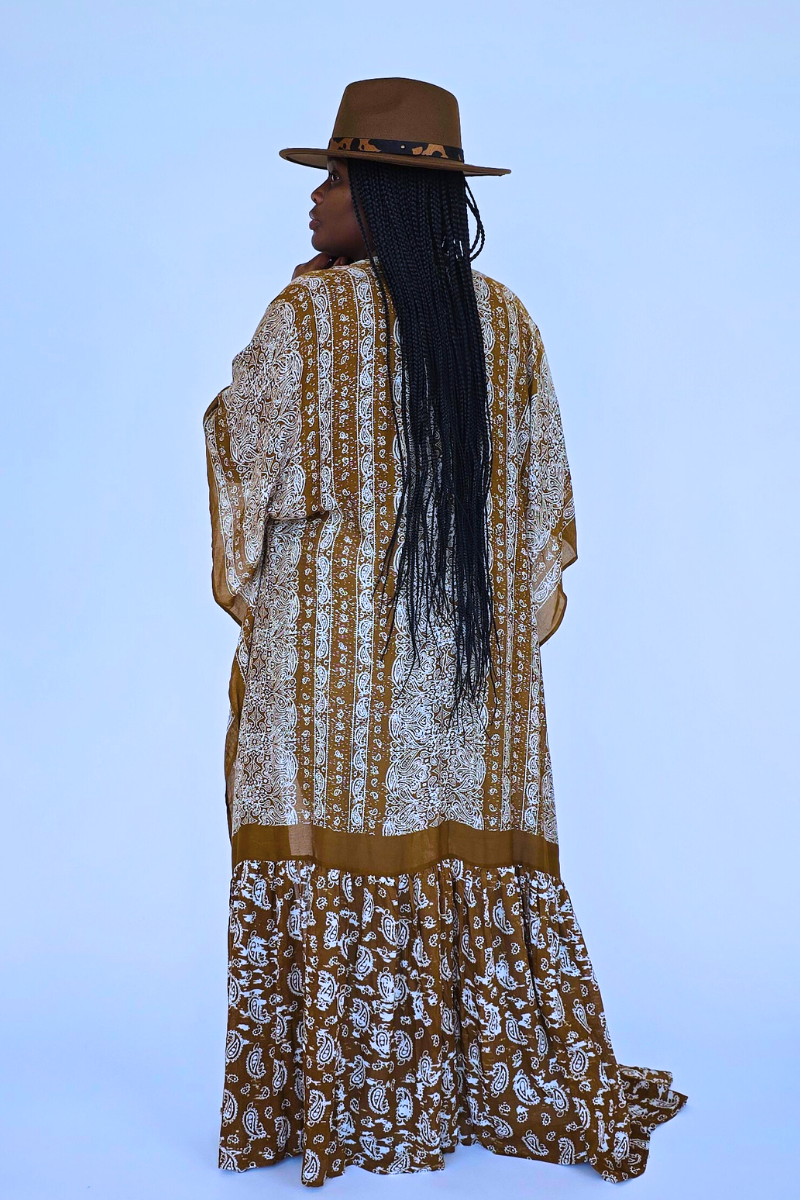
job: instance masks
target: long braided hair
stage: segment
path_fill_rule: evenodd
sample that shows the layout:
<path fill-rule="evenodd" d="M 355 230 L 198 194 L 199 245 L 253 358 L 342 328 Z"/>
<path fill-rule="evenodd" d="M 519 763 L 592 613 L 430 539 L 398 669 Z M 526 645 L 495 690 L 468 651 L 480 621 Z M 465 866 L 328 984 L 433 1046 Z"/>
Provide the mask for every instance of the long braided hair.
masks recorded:
<path fill-rule="evenodd" d="M 368 256 L 381 290 L 386 328 L 390 382 L 393 378 L 387 290 L 394 305 L 401 348 L 400 407 L 399 425 L 394 389 L 390 389 L 402 467 L 402 489 L 394 530 L 382 563 L 383 596 L 403 514 L 406 518 L 387 644 L 394 628 L 398 594 L 405 588 L 413 667 L 418 657 L 417 635 L 423 620 L 444 612 L 454 624 L 456 672 L 450 722 L 466 700 L 479 702 L 488 675 L 496 692 L 491 634 L 499 641 L 494 612 L 486 514 L 493 455 L 483 340 L 470 263 L 484 247 L 485 235 L 477 205 L 464 175 L 460 172 L 348 160 L 352 199 Z M 468 209 L 476 221 L 475 239 L 469 242 Z"/>

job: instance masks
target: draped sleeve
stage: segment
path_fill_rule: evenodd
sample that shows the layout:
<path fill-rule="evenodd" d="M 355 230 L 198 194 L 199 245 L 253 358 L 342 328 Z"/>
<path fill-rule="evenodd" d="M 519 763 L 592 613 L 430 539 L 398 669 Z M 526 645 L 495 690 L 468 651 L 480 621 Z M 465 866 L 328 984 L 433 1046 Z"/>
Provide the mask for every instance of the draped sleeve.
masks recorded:
<path fill-rule="evenodd" d="M 525 312 L 523 323 L 527 328 L 527 401 L 519 430 L 522 453 L 520 474 L 523 534 L 526 550 L 531 562 L 534 607 L 539 645 L 543 644 L 559 627 L 566 609 L 567 599 L 563 586 L 563 573 L 578 557 L 573 492 L 559 407 L 539 329 Z"/>
<path fill-rule="evenodd" d="M 212 585 L 215 600 L 241 624 L 254 601 L 271 501 L 300 435 L 303 364 L 291 288 L 286 290 L 269 305 L 250 343 L 233 359 L 232 382 L 218 393 L 203 417 L 206 449 L 212 533 Z"/>

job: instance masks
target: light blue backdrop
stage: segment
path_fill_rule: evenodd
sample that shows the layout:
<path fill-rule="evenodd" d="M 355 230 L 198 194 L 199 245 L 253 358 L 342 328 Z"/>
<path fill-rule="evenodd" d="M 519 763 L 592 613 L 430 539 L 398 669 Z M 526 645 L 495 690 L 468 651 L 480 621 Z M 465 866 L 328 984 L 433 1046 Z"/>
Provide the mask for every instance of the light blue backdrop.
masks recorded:
<path fill-rule="evenodd" d="M 202 414 L 296 262 L 308 257 L 307 196 L 321 176 L 277 158 L 280 146 L 325 143 L 343 87 L 351 79 L 400 73 L 445 85 L 459 96 L 468 158 L 513 168 L 511 176 L 474 182 L 489 238 L 478 266 L 518 291 L 541 329 L 560 400 L 576 494 L 580 559 L 565 576 L 570 605 L 562 627 L 543 652 L 564 875 L 588 942 L 620 1061 L 671 1069 L 690 1106 L 653 1137 L 651 1162 L 636 1197 L 752 1197 L 793 1194 L 792 1125 L 797 1116 L 797 627 L 798 7 L 787 2 L 440 3 L 292 5 L 234 2 L 27 3 L 5 6 L 2 58 L 5 280 L 3 319 L 4 720 L 2 886 L 6 971 L 0 1018 L 8 1068 L 0 1102 L 0 1191 L 12 1198 L 198 1199 L 300 1192 L 298 1160 L 237 1177 L 215 1167 L 223 1059 L 229 861 L 221 763 L 235 625 L 212 602 Z M 403 1194 L 586 1196 L 607 1187 L 588 1167 L 558 1168 L 460 1147 L 443 1172 L 386 1181 L 355 1169 L 326 1185 L 332 1195 Z"/>

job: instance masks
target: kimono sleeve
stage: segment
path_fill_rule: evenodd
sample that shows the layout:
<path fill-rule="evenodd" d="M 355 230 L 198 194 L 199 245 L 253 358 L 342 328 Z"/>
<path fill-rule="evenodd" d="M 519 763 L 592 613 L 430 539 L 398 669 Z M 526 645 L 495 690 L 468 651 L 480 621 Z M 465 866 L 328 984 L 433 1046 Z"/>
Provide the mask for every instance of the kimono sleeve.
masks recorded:
<path fill-rule="evenodd" d="M 203 415 L 212 531 L 212 582 L 214 599 L 241 624 L 254 601 L 263 550 L 270 501 L 300 435 L 303 362 L 300 352 L 295 310 L 291 300 L 282 293 L 268 308 L 249 344 L 233 359 L 232 382 L 220 392 Z"/>
<path fill-rule="evenodd" d="M 528 318 L 530 337 L 527 371 L 528 400 L 520 430 L 523 452 L 521 467 L 521 496 L 524 543 L 530 560 L 533 601 L 539 644 L 543 644 L 558 628 L 566 611 L 567 598 L 563 588 L 563 573 L 577 558 L 576 526 L 572 486 L 559 407 L 540 333 L 536 325 Z"/>

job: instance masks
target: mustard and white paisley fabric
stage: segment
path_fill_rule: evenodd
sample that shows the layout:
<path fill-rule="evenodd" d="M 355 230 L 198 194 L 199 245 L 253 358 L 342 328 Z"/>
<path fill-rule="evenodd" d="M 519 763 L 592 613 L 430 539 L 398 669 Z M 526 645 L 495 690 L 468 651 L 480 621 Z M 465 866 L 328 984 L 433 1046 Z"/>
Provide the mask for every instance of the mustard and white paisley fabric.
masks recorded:
<path fill-rule="evenodd" d="M 392 313 L 392 380 L 379 290 L 368 262 L 301 276 L 273 301 L 204 419 L 211 504 L 214 596 L 241 626 L 231 677 L 224 773 L 233 870 L 230 901 L 228 1046 L 219 1162 L 238 1171 L 302 1154 L 302 1183 L 317 1187 L 352 1163 L 380 1173 L 440 1169 L 444 1152 L 476 1139 L 494 1151 L 565 1163 L 588 1161 L 607 1179 L 618 1181 L 642 1173 L 651 1130 L 685 1103 L 667 1072 L 620 1067 L 614 1061 L 596 981 L 559 872 L 557 832 L 539 650 L 564 615 L 563 571 L 577 558 L 572 490 L 559 410 L 539 331 L 514 293 L 474 271 L 487 365 L 494 454 L 488 523 L 499 649 L 496 659 L 498 687 L 457 726 L 448 727 L 455 641 L 448 623 L 433 619 L 413 665 L 403 600 L 387 646 L 390 615 L 376 585 L 401 494 L 401 460 L 388 389 L 399 386 L 400 342 Z M 386 589 L 393 591 L 399 545 Z"/>
<path fill-rule="evenodd" d="M 651 1129 L 676 1113 L 685 1098 L 672 1090 L 669 1073 L 617 1066 L 609 1040 L 601 1000 L 581 934 L 563 884 L 551 875 L 519 867 L 475 868 L 450 858 L 416 874 L 393 877 L 360 876 L 299 861 L 237 864 L 231 890 L 229 1021 L 220 1166 L 239 1171 L 303 1154 L 301 1181 L 314 1187 L 353 1164 L 381 1173 L 442 1169 L 446 1152 L 476 1141 L 495 1152 L 566 1164 L 589 1162 L 609 1181 L 622 1181 L 644 1171 Z"/>

